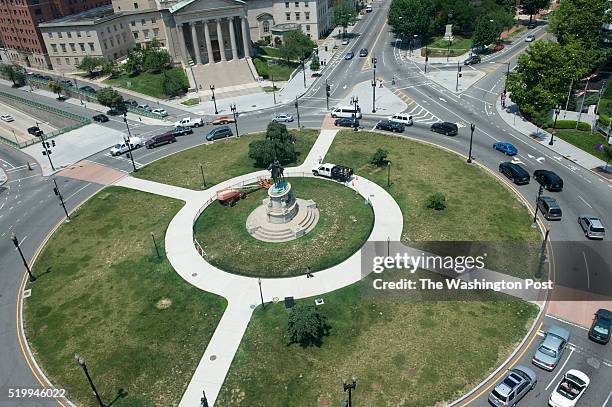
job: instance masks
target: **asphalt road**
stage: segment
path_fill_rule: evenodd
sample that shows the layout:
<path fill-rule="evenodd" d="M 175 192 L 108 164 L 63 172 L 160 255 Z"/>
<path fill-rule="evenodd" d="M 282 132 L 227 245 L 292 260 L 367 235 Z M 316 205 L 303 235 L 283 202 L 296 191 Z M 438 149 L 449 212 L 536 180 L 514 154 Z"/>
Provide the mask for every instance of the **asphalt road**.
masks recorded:
<path fill-rule="evenodd" d="M 509 141 L 518 147 L 522 163 L 530 172 L 539 168 L 553 169 L 565 180 L 565 189 L 559 193 L 552 193 L 564 210 L 564 219 L 559 222 L 546 222 L 551 230 L 551 239 L 557 241 L 585 241 L 575 220 L 579 213 L 588 211 L 602 217 L 606 225 L 612 225 L 609 218 L 612 199 L 612 189 L 595 175 L 565 161 L 555 159 L 550 150 L 529 140 L 506 125 L 496 114 L 492 105 L 503 87 L 505 65 L 500 63 L 507 60 L 514 66 L 516 55 L 525 48 L 521 42 L 490 58 L 490 62 L 499 63 L 499 67 L 459 96 L 432 83 L 422 73 L 424 67 L 401 57 L 406 50 L 398 50 L 396 41 L 384 27 L 386 16 L 386 3 L 380 3 L 356 25 L 350 44 L 339 55 L 365 47 L 380 57 L 376 77 L 384 77 L 386 85 L 395 77 L 397 87 L 438 118 L 463 124 L 457 137 L 446 137 L 430 132 L 427 125 L 417 123 L 406 131 L 405 136 L 432 142 L 467 155 L 469 140 L 468 122 L 476 123 L 472 156 L 478 162 L 495 171 L 505 157 L 490 148 L 495 139 Z M 15 308 L 18 288 L 25 270 L 9 237 L 13 231 L 19 236 L 25 256 L 29 259 L 53 227 L 64 218 L 64 213 L 53 193 L 50 179 L 41 177 L 37 167 L 30 171 L 24 165 L 31 159 L 12 149 L 0 145 L 0 164 L 9 174 L 9 181 L 0 192 L 0 281 L 0 350 L 0 406 L 55 406 L 53 401 L 7 402 L 5 396 L 8 387 L 30 387 L 38 385 L 21 353 L 16 334 Z M 306 127 L 320 127 L 325 111 L 325 79 L 332 85 L 332 104 L 349 96 L 354 85 L 372 78 L 372 69 L 364 66 L 364 60 L 356 58 L 348 62 L 336 56 L 328 65 L 322 76 L 299 102 L 300 124 Z M 594 383 L 586 396 L 593 406 L 602 406 L 612 385 L 609 349 L 584 339 L 585 331 L 572 326 L 572 344 L 576 350 L 563 356 L 570 360 L 563 369 L 577 367 L 589 375 Z M 140 149 L 134 152 L 134 159 L 139 167 L 159 158 L 205 142 L 204 135 L 212 126 L 205 126 L 188 136 L 180 137 L 176 143 L 150 150 Z M 241 114 L 238 120 L 239 134 L 264 130 L 272 114 L 281 113 L 297 114 L 292 104 L 271 109 Z M 100 189 L 100 185 L 67 178 L 56 177 L 69 210 Z M 133 164 L 125 157 L 111 157 L 106 150 L 88 158 L 89 160 L 130 172 Z M 555 376 L 542 373 L 538 387 L 528 397 L 534 397 L 533 403 L 542 404 L 551 392 L 542 390 Z M 129 122 L 133 134 L 148 137 L 165 128 Z M 533 183 L 516 188 L 529 201 L 535 201 L 537 186 Z M 593 286 L 609 283 L 610 270 L 599 272 L 601 280 L 590 281 Z M 106 123 L 108 127 L 123 131 L 124 125 L 119 119 Z M 79 106 L 69 105 L 69 109 L 89 115 L 96 113 Z M 31 95 L 38 100 L 54 106 L 60 102 L 37 95 Z M 361 125 L 367 129 L 373 127 L 377 120 L 365 117 Z M 186 113 L 167 109 L 172 117 L 183 117 Z M 455 69 L 454 66 L 435 66 L 428 69 Z M 523 358 L 532 354 L 533 342 Z M 594 360 L 600 361 L 599 367 L 594 367 Z M 529 398 L 520 404 L 530 405 Z M 593 276 L 583 275 L 583 281 Z M 288 127 L 298 126 L 296 121 Z"/>

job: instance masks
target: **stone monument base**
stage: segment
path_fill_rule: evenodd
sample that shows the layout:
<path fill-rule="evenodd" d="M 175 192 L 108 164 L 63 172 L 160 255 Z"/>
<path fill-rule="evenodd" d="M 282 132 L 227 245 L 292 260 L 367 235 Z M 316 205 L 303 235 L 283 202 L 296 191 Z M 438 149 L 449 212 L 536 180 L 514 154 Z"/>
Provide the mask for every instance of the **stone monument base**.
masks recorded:
<path fill-rule="evenodd" d="M 272 220 L 278 220 L 278 217 L 270 216 L 267 204 L 261 205 L 252 212 L 247 219 L 246 226 L 248 233 L 256 239 L 267 242 L 282 242 L 294 240 L 304 235 L 312 230 L 316 225 L 319 219 L 319 211 L 314 201 L 295 198 L 295 204 L 289 212 L 294 216 L 291 219 L 284 223 L 273 222 Z"/>

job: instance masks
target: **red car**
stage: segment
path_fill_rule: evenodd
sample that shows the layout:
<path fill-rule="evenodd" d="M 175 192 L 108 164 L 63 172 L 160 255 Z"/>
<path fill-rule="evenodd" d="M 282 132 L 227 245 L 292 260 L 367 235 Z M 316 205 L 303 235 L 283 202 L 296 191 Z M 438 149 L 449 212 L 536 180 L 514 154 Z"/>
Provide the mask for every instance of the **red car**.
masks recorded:
<path fill-rule="evenodd" d="M 230 123 L 234 123 L 234 118 L 230 116 L 220 116 L 210 122 L 210 124 L 215 125 L 226 124 Z"/>
<path fill-rule="evenodd" d="M 498 44 L 494 47 L 493 51 L 496 52 L 500 51 L 504 48 L 504 44 Z"/>

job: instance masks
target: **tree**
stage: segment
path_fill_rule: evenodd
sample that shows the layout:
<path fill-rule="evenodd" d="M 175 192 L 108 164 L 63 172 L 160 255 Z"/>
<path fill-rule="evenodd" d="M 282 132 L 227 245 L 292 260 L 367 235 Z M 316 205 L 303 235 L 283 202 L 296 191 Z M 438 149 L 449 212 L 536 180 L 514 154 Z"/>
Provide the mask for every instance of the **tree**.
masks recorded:
<path fill-rule="evenodd" d="M 89 56 L 85 56 L 77 66 L 78 69 L 82 70 L 87 72 L 89 77 L 93 77 L 95 73 L 102 64 L 103 62 L 103 58 Z"/>
<path fill-rule="evenodd" d="M 313 54 L 310 65 L 310 70 L 315 72 L 319 70 L 320 68 L 320 62 L 318 56 L 314 55 Z"/>
<path fill-rule="evenodd" d="M 110 75 L 111 79 L 117 77 L 121 73 L 121 69 L 115 59 L 105 58 L 107 59 L 104 59 L 101 65 L 101 72 L 106 75 Z"/>
<path fill-rule="evenodd" d="M 268 140 L 263 139 L 254 141 L 249 144 L 249 158 L 255 160 L 255 166 L 259 168 L 267 168 L 269 164 L 273 162 L 275 156 L 274 147 L 272 143 L 268 142 Z"/>
<path fill-rule="evenodd" d="M 431 209 L 438 210 L 442 210 L 446 208 L 446 198 L 444 194 L 440 192 L 435 192 L 427 197 L 426 206 Z"/>
<path fill-rule="evenodd" d="M 189 86 L 188 81 L 183 70 L 181 69 L 177 69 L 175 70 L 168 70 L 163 72 L 162 89 L 165 95 L 169 97 L 173 97 L 181 94 L 186 92 Z"/>
<path fill-rule="evenodd" d="M 159 72 L 169 67 L 172 61 L 170 54 L 164 49 L 150 49 L 148 48 L 142 52 L 142 69 L 152 72 Z"/>
<path fill-rule="evenodd" d="M 520 0 L 520 9 L 523 14 L 529 14 L 530 18 L 529 23 L 532 23 L 533 15 L 539 13 L 539 11 L 545 8 L 550 4 L 550 0 Z"/>
<path fill-rule="evenodd" d="M 260 168 L 266 168 L 277 158 L 282 164 L 286 164 L 295 161 L 297 157 L 294 144 L 296 139 L 292 134 L 288 132 L 286 125 L 279 123 L 270 122 L 267 127 L 265 139 L 256 141 L 249 144 L 249 157 L 255 161 L 255 165 Z"/>
<path fill-rule="evenodd" d="M 56 81 L 49 81 L 47 85 L 52 92 L 57 94 L 58 95 L 58 99 L 62 99 L 62 97 L 61 93 L 63 89 L 62 85 Z"/>
<path fill-rule="evenodd" d="M 123 65 L 123 70 L 130 75 L 137 75 L 142 69 L 142 52 L 138 49 L 129 51 L 127 60 Z"/>
<path fill-rule="evenodd" d="M 612 161 L 612 145 L 608 144 L 602 146 L 602 150 L 601 150 L 604 156 L 606 163 L 605 170 L 607 173 L 608 169 L 608 166 L 610 161 Z"/>
<path fill-rule="evenodd" d="M 312 51 L 316 44 L 305 34 L 300 30 L 293 30 L 286 33 L 283 38 L 283 43 L 279 49 L 282 58 L 286 59 L 286 60 L 306 58 Z"/>
<path fill-rule="evenodd" d="M 125 103 L 122 95 L 111 87 L 107 87 L 99 90 L 96 94 L 97 99 L 99 103 L 105 106 L 116 109 L 123 108 L 125 105 Z"/>
<path fill-rule="evenodd" d="M 0 67 L 0 73 L 8 79 L 12 81 L 13 85 L 11 86 L 16 87 L 23 86 L 25 83 L 25 75 L 21 67 L 17 65 L 13 64 L 2 64 Z"/>
<path fill-rule="evenodd" d="M 412 38 L 415 34 L 425 38 L 430 35 L 432 28 L 432 20 L 435 12 L 432 1 L 426 0 L 392 0 L 389 11 L 388 18 L 388 24 L 392 27 L 392 31 L 397 35 L 402 35 L 406 38 Z"/>
<path fill-rule="evenodd" d="M 312 305 L 295 305 L 288 314 L 287 335 L 290 343 L 297 343 L 304 347 L 313 346 L 311 345 L 320 346 L 322 343 L 322 339 L 327 333 L 329 329 L 326 323 L 326 317 L 319 312 L 318 308 Z"/>
<path fill-rule="evenodd" d="M 477 47 L 484 47 L 496 41 L 501 32 L 499 25 L 494 21 L 493 21 L 486 16 L 479 19 L 476 24 L 472 39 L 473 44 Z"/>
<path fill-rule="evenodd" d="M 353 6 L 347 1 L 343 0 L 342 2 L 335 7 L 332 16 L 332 24 L 335 26 L 339 26 L 343 28 L 345 34 L 347 28 L 350 23 L 355 21 L 357 16 L 356 12 Z"/>
<path fill-rule="evenodd" d="M 388 161 L 387 162 L 388 151 L 381 148 L 378 148 L 370 160 L 371 164 L 381 167 L 386 165 Z"/>

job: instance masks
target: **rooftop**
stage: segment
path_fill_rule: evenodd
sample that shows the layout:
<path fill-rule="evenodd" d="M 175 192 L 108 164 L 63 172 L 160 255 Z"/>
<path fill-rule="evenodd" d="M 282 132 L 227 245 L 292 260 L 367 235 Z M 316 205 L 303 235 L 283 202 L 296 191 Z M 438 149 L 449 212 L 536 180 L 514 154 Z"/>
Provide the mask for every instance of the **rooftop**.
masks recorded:
<path fill-rule="evenodd" d="M 92 9 L 84 11 L 79 13 L 66 16 L 40 24 L 41 27 L 76 24 L 81 25 L 91 25 L 107 20 L 115 18 L 121 15 L 120 13 L 114 14 L 112 3 Z"/>

